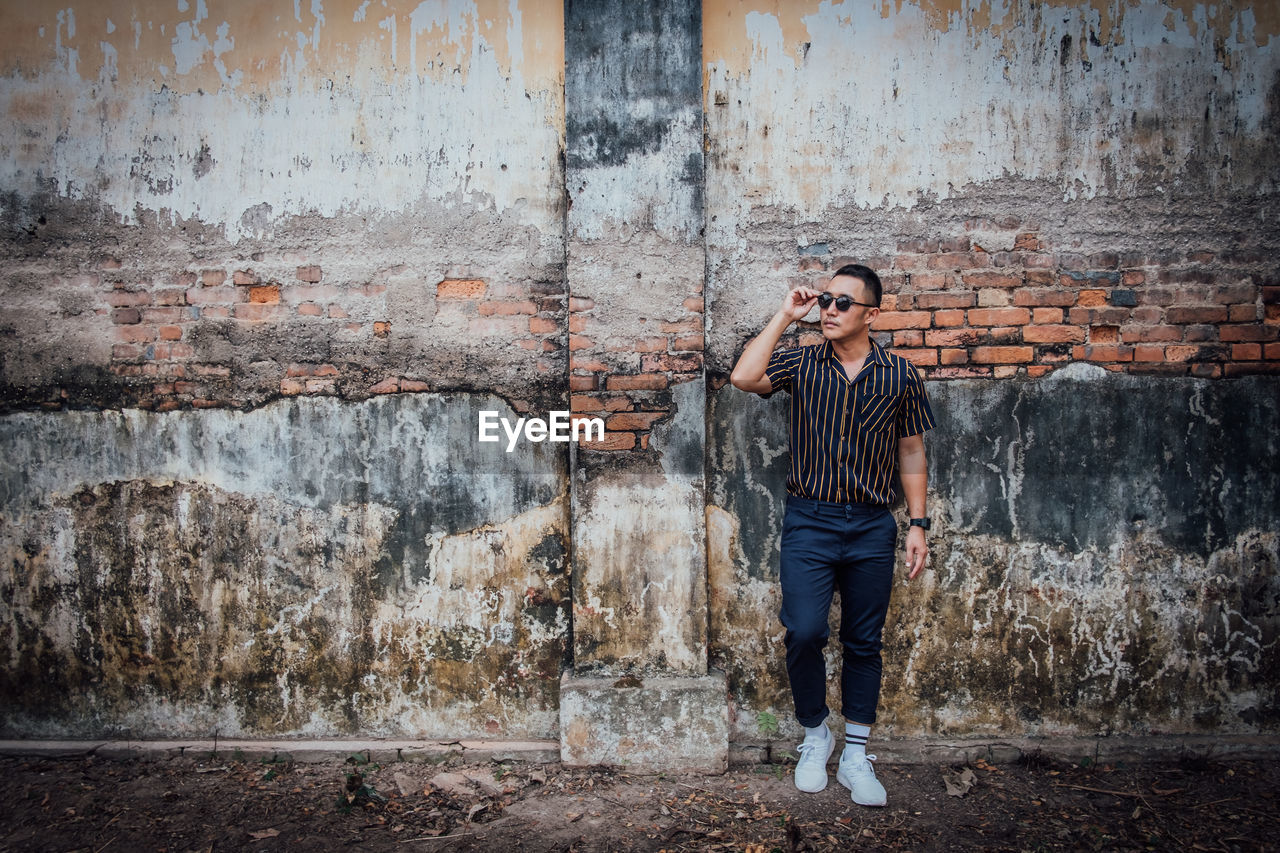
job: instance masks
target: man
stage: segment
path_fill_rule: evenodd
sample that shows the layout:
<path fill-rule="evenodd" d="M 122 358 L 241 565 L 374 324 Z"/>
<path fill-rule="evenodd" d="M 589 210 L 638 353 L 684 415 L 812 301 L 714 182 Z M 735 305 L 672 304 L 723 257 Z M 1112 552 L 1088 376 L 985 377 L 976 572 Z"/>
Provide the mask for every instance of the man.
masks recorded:
<path fill-rule="evenodd" d="M 846 746 L 839 763 L 837 780 L 850 789 L 854 803 L 883 807 L 887 798 L 864 748 L 876 716 L 881 678 L 881 635 L 890 596 L 898 525 L 888 507 L 895 501 L 894 474 L 899 473 L 911 521 L 906 538 L 906 560 L 912 580 L 922 568 L 928 552 L 925 536 L 927 476 L 923 432 L 935 424 L 920 377 L 912 364 L 883 350 L 868 333 L 880 310 L 882 285 L 874 270 L 854 263 L 840 268 L 822 293 L 804 286 L 790 291 L 764 330 L 748 344 L 730 376 L 734 387 L 766 396 L 776 391 L 790 392 L 790 465 L 781 545 L 780 578 L 787 667 L 797 718 L 806 731 L 795 773 L 795 786 L 808 793 L 824 790 L 828 779 L 826 766 L 836 744 L 827 727 L 825 648 L 829 636 L 828 615 L 836 585 L 841 594 L 842 711 L 846 721 Z M 773 351 L 784 331 L 815 307 L 819 305 L 824 344 Z"/>

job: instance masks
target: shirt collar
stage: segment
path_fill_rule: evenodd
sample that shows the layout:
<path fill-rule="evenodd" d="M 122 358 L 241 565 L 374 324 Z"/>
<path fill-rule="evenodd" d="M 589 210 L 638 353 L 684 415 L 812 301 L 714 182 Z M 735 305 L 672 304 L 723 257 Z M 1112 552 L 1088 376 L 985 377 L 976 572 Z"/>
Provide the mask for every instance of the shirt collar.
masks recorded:
<path fill-rule="evenodd" d="M 872 337 L 869 342 L 871 346 L 866 363 L 875 363 L 883 367 L 889 366 L 888 358 L 884 350 Z M 829 340 L 825 340 L 818 354 L 819 359 L 826 361 L 837 360 L 833 346 Z"/>

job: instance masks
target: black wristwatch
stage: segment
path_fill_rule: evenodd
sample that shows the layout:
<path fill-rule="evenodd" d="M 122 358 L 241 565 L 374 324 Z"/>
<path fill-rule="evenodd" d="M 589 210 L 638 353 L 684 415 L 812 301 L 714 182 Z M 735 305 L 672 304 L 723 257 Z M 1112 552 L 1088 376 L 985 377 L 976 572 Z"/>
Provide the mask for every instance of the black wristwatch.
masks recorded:
<path fill-rule="evenodd" d="M 931 521 L 930 517 L 926 516 L 921 518 L 911 518 L 908 526 L 917 526 L 927 531 L 931 526 Z"/>

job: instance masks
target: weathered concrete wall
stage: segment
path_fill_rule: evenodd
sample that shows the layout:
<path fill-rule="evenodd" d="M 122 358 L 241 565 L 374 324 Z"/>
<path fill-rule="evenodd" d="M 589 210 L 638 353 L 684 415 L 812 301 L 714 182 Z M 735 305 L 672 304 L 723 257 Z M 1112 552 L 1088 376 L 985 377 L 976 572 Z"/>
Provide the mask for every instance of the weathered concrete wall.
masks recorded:
<path fill-rule="evenodd" d="M 1272 4 L 1140 2 L 547 2 L 543 0 L 99 3 L 52 8 L 0 0 L 0 301 L 0 559 L 0 726 L 8 735 L 341 735 L 560 737 L 568 760 L 644 762 L 670 754 L 662 726 L 687 712 L 706 750 L 681 754 L 706 768 L 723 761 L 727 724 L 739 742 L 768 739 L 768 713 L 793 733 L 777 623 L 776 552 L 785 453 L 780 408 L 724 386 L 730 365 L 791 285 L 820 282 L 847 259 L 880 269 L 889 289 L 875 334 L 928 377 L 940 423 L 930 440 L 934 553 L 926 576 L 899 589 L 889 625 L 884 722 L 896 734 L 1276 731 L 1277 383 L 1280 361 L 1279 17 Z M 561 408 L 607 420 L 605 441 L 581 446 L 477 443 L 476 418 L 483 408 L 527 415 Z M 674 710 L 654 725 L 613 732 L 578 725 L 632 707 Z"/>
<path fill-rule="evenodd" d="M 707 193 L 709 433 L 708 524 L 712 663 L 729 673 L 737 741 L 766 741 L 774 714 L 788 735 L 796 731 L 782 659 L 776 578 L 786 447 L 782 407 L 722 385 L 743 344 L 764 324 L 789 286 L 820 283 L 845 261 L 865 261 L 880 271 L 888 291 L 876 338 L 917 364 L 927 378 L 940 426 L 930 436 L 931 567 L 913 584 L 899 582 L 887 632 L 883 727 L 896 734 L 1026 734 L 1183 731 L 1276 732 L 1278 467 L 1275 378 L 1208 382 L 1192 379 L 1280 373 L 1279 158 L 1274 143 L 1280 104 L 1280 21 L 1271 5 L 1170 3 L 782 3 L 709 0 L 704 7 L 705 106 L 708 126 Z M 803 323 L 793 340 L 817 340 L 817 328 Z"/>
<path fill-rule="evenodd" d="M 1038 381 L 933 383 L 930 392 L 940 428 L 929 439 L 932 531 L 930 568 L 913 583 L 900 576 L 886 629 L 882 727 L 897 734 L 1049 734 L 1275 731 L 1279 673 L 1275 651 L 1280 639 L 1280 486 L 1279 405 L 1274 381 L 1258 379 L 1227 383 L 1122 377 L 1083 364 Z M 736 734 L 743 740 L 761 739 L 756 714 L 789 715 L 776 579 L 785 472 L 785 413 L 780 406 L 724 387 L 714 399 L 714 418 L 724 425 L 711 450 L 716 482 L 709 512 L 713 660 L 727 669 L 739 704 Z"/>
<path fill-rule="evenodd" d="M 392 395 L 353 405 L 322 398 L 285 401 L 253 411 L 14 414 L 1 420 L 0 588 L 5 610 L 0 651 L 1 726 L 10 736 L 201 735 L 308 735 L 369 734 L 447 737 L 469 732 L 518 738 L 552 736 L 556 730 L 558 676 L 567 651 L 569 596 L 565 455 L 546 444 L 524 444 L 509 455 L 500 445 L 475 443 L 475 401 L 466 395 Z M 510 415 L 502 401 L 489 397 L 484 404 Z"/>
<path fill-rule="evenodd" d="M 0 79 L 0 300 L 0 434 L 5 469 L 2 728 L 13 735 L 311 735 L 369 733 L 450 737 L 555 737 L 559 684 L 569 638 L 567 445 L 521 445 L 514 453 L 475 440 L 480 409 L 530 415 L 565 408 L 563 12 L 560 2 L 113 2 L 49 6 L 4 2 Z"/>

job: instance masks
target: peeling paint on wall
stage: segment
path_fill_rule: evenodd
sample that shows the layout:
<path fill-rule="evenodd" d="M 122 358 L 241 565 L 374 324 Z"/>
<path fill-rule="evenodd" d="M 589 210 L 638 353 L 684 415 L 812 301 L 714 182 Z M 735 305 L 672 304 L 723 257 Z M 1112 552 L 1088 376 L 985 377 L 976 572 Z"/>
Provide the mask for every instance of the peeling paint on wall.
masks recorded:
<path fill-rule="evenodd" d="M 1275 175 L 1253 162 L 1249 152 L 1262 141 L 1267 98 L 1280 72 L 1279 41 L 1265 35 L 1250 8 L 1192 6 L 1187 13 L 1158 2 L 1127 4 L 1105 19 L 1091 4 L 740 3 L 708 2 L 706 16 L 706 99 L 713 168 L 730 179 L 715 198 L 717 243 L 731 241 L 747 210 L 777 207 L 811 220 L 831 206 L 900 207 L 960 195 L 976 185 L 1007 177 L 1051 181 L 1065 200 L 1127 193 L 1140 184 L 1202 177 L 1219 187 L 1275 186 Z M 1232 135 L 1213 134 L 1213 126 L 1234 126 Z"/>
<path fill-rule="evenodd" d="M 100 204 L 121 222 L 134 225 L 153 213 L 172 222 L 194 220 L 218 226 L 233 240 L 261 233 L 286 216 L 350 213 L 373 217 L 410 210 L 423 201 L 520 212 L 527 222 L 557 213 L 563 118 L 561 4 L 512 2 L 388 4 L 311 4 L 211 3 L 201 0 L 182 14 L 167 10 L 140 17 L 133 3 L 112 3 L 53 11 L 26 5 L 8 32 L 9 75 L 0 80 L 0 110 L 10 130 L 0 138 L 0 185 L 25 195 L 44 191 Z"/>

